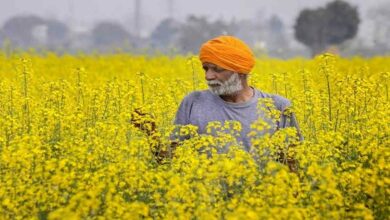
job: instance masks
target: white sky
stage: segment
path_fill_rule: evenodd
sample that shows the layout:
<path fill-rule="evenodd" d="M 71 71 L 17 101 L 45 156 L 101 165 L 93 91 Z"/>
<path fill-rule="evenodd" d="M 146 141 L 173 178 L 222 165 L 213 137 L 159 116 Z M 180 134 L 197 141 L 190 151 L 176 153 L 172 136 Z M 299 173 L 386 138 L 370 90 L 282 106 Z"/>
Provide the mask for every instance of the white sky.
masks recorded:
<path fill-rule="evenodd" d="M 0 25 L 2 26 L 6 20 L 15 15 L 22 14 L 33 14 L 48 18 L 56 18 L 69 24 L 87 26 L 92 26 L 93 24 L 103 20 L 110 20 L 117 21 L 123 24 L 127 29 L 131 30 L 134 26 L 134 6 L 135 0 L 0 0 Z M 233 18 L 240 19 L 246 19 L 265 18 L 273 14 L 275 14 L 282 18 L 287 26 L 292 27 L 300 10 L 307 7 L 312 8 L 324 5 L 331 0 L 171 0 L 174 2 L 173 13 L 174 18 L 181 20 L 185 19 L 189 14 L 203 15 L 213 19 L 222 18 L 228 20 Z M 145 34 L 149 32 L 158 24 L 161 19 L 168 17 L 169 13 L 168 0 L 141 0 L 141 22 L 142 30 Z M 363 33 L 370 29 L 368 22 L 364 20 L 369 9 L 384 3 L 390 3 L 390 0 L 346 0 L 351 4 L 357 6 L 363 21 L 358 35 L 364 37 Z"/>

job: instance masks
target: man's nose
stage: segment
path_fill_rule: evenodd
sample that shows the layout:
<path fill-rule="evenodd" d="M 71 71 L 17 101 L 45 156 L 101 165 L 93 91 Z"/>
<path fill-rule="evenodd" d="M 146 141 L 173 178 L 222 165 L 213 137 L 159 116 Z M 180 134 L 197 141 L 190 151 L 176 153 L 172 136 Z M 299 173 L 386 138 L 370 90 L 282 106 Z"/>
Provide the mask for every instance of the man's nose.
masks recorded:
<path fill-rule="evenodd" d="M 214 80 L 216 79 L 216 75 L 215 72 L 210 69 L 208 69 L 205 74 L 205 75 L 206 80 L 210 81 L 208 80 Z"/>

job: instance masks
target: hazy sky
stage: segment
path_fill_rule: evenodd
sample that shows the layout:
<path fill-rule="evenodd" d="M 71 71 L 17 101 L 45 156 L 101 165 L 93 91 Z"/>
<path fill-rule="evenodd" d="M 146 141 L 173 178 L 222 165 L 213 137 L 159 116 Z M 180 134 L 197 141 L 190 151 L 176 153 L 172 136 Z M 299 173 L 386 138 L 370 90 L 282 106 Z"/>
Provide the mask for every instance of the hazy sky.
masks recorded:
<path fill-rule="evenodd" d="M 120 22 L 130 30 L 134 27 L 134 6 L 135 0 L 0 0 L 0 25 L 2 26 L 6 20 L 15 15 L 20 14 L 34 14 L 50 18 L 56 18 L 76 26 L 91 26 L 95 23 L 104 20 L 112 20 Z M 185 19 L 189 14 L 204 15 L 214 19 L 221 18 L 229 20 L 233 18 L 240 19 L 246 19 L 265 18 L 273 14 L 275 14 L 282 18 L 287 26 L 292 27 L 297 16 L 300 10 L 304 8 L 314 8 L 325 4 L 331 0 L 221 0 L 171 0 L 173 3 L 173 17 L 179 20 Z M 169 16 L 168 0 L 141 0 L 141 25 L 145 34 L 154 28 L 160 20 Z M 369 25 L 364 19 L 369 9 L 384 3 L 390 3 L 390 0 L 346 0 L 351 4 L 357 6 L 363 20 L 360 33 L 369 29 Z"/>

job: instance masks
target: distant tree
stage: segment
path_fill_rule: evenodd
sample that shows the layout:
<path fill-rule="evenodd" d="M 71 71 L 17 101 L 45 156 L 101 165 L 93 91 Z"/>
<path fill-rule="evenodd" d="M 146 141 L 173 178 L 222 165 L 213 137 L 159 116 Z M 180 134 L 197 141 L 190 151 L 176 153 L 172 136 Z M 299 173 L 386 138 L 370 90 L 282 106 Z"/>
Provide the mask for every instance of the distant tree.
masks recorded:
<path fill-rule="evenodd" d="M 288 47 L 288 43 L 286 35 L 285 26 L 283 22 L 278 16 L 274 15 L 267 20 L 265 28 L 267 33 L 265 39 L 266 44 L 267 48 L 270 52 L 271 53 L 282 53 L 282 51 Z"/>
<path fill-rule="evenodd" d="M 352 38 L 357 34 L 358 28 L 360 21 L 357 9 L 356 7 L 353 7 L 346 2 L 338 0 L 327 4 L 325 10 L 326 18 L 327 16 L 326 22 L 326 26 L 328 29 L 326 34 L 328 42 L 334 44 L 339 44 L 348 39 Z"/>
<path fill-rule="evenodd" d="M 234 25 L 231 25 L 220 20 L 214 22 L 210 22 L 204 17 L 190 16 L 182 26 L 180 27 L 179 34 L 178 44 L 182 52 L 190 52 L 197 53 L 202 43 L 209 39 L 220 35 L 227 34 L 232 34 L 234 31 Z"/>
<path fill-rule="evenodd" d="M 261 25 L 256 22 L 252 20 L 233 20 L 231 24 L 234 30 L 234 34 L 238 37 L 243 40 L 250 45 L 253 45 L 262 38 L 262 34 L 264 30 L 264 29 Z"/>
<path fill-rule="evenodd" d="M 271 32 L 278 33 L 282 33 L 284 30 L 284 25 L 282 21 L 278 16 L 274 15 L 268 20 L 268 23 L 267 21 L 269 27 L 268 28 Z"/>
<path fill-rule="evenodd" d="M 166 19 L 164 19 L 154 30 L 151 34 L 150 40 L 151 40 L 153 46 L 160 49 L 169 48 L 174 47 L 175 41 L 177 40 L 178 36 L 178 32 L 180 28 L 180 23 L 170 18 Z"/>
<path fill-rule="evenodd" d="M 69 38 L 69 29 L 67 25 L 59 21 L 55 20 L 46 20 L 45 24 L 47 28 L 47 45 L 49 49 L 54 49 L 65 46 L 68 42 Z"/>
<path fill-rule="evenodd" d="M 45 24 L 45 20 L 37 16 L 31 15 L 24 15 L 22 16 L 17 16 L 13 17 L 6 21 L 3 27 L 3 33 L 5 38 L 10 40 L 12 45 L 19 47 L 24 48 L 35 46 L 39 43 L 39 39 L 34 35 L 34 30 L 39 27 Z"/>
<path fill-rule="evenodd" d="M 350 5 L 346 2 L 340 0 L 336 0 L 327 4 L 325 8 L 320 8 L 312 10 L 308 9 L 301 11 L 296 21 L 295 28 L 295 38 L 310 48 L 313 56 L 314 55 L 321 52 L 331 45 L 336 45 L 354 37 L 358 30 L 358 26 L 360 21 L 357 8 Z"/>
<path fill-rule="evenodd" d="M 112 49 L 116 47 L 122 47 L 127 43 L 128 43 L 131 38 L 130 34 L 119 24 L 112 22 L 101 22 L 95 26 L 91 32 L 94 46 L 100 49 L 106 50 L 108 49 Z"/>
<path fill-rule="evenodd" d="M 301 11 L 295 25 L 295 36 L 297 40 L 301 42 L 307 46 L 311 49 L 313 56 L 317 53 L 322 51 L 326 46 L 324 39 L 324 31 L 325 21 L 324 10 L 322 9 L 312 10 L 306 9 Z"/>

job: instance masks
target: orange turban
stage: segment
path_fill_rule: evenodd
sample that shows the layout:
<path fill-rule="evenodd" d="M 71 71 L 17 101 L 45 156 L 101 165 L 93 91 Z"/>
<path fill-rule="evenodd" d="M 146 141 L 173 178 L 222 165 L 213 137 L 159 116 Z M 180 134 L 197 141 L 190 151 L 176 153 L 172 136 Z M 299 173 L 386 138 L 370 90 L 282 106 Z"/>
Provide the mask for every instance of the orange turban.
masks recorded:
<path fill-rule="evenodd" d="M 249 73 L 253 67 L 255 63 L 254 56 L 251 50 L 244 42 L 237 38 L 232 36 L 219 36 L 204 43 L 201 47 L 199 56 L 202 63 L 208 62 L 216 65 L 225 69 L 245 74 Z"/>

